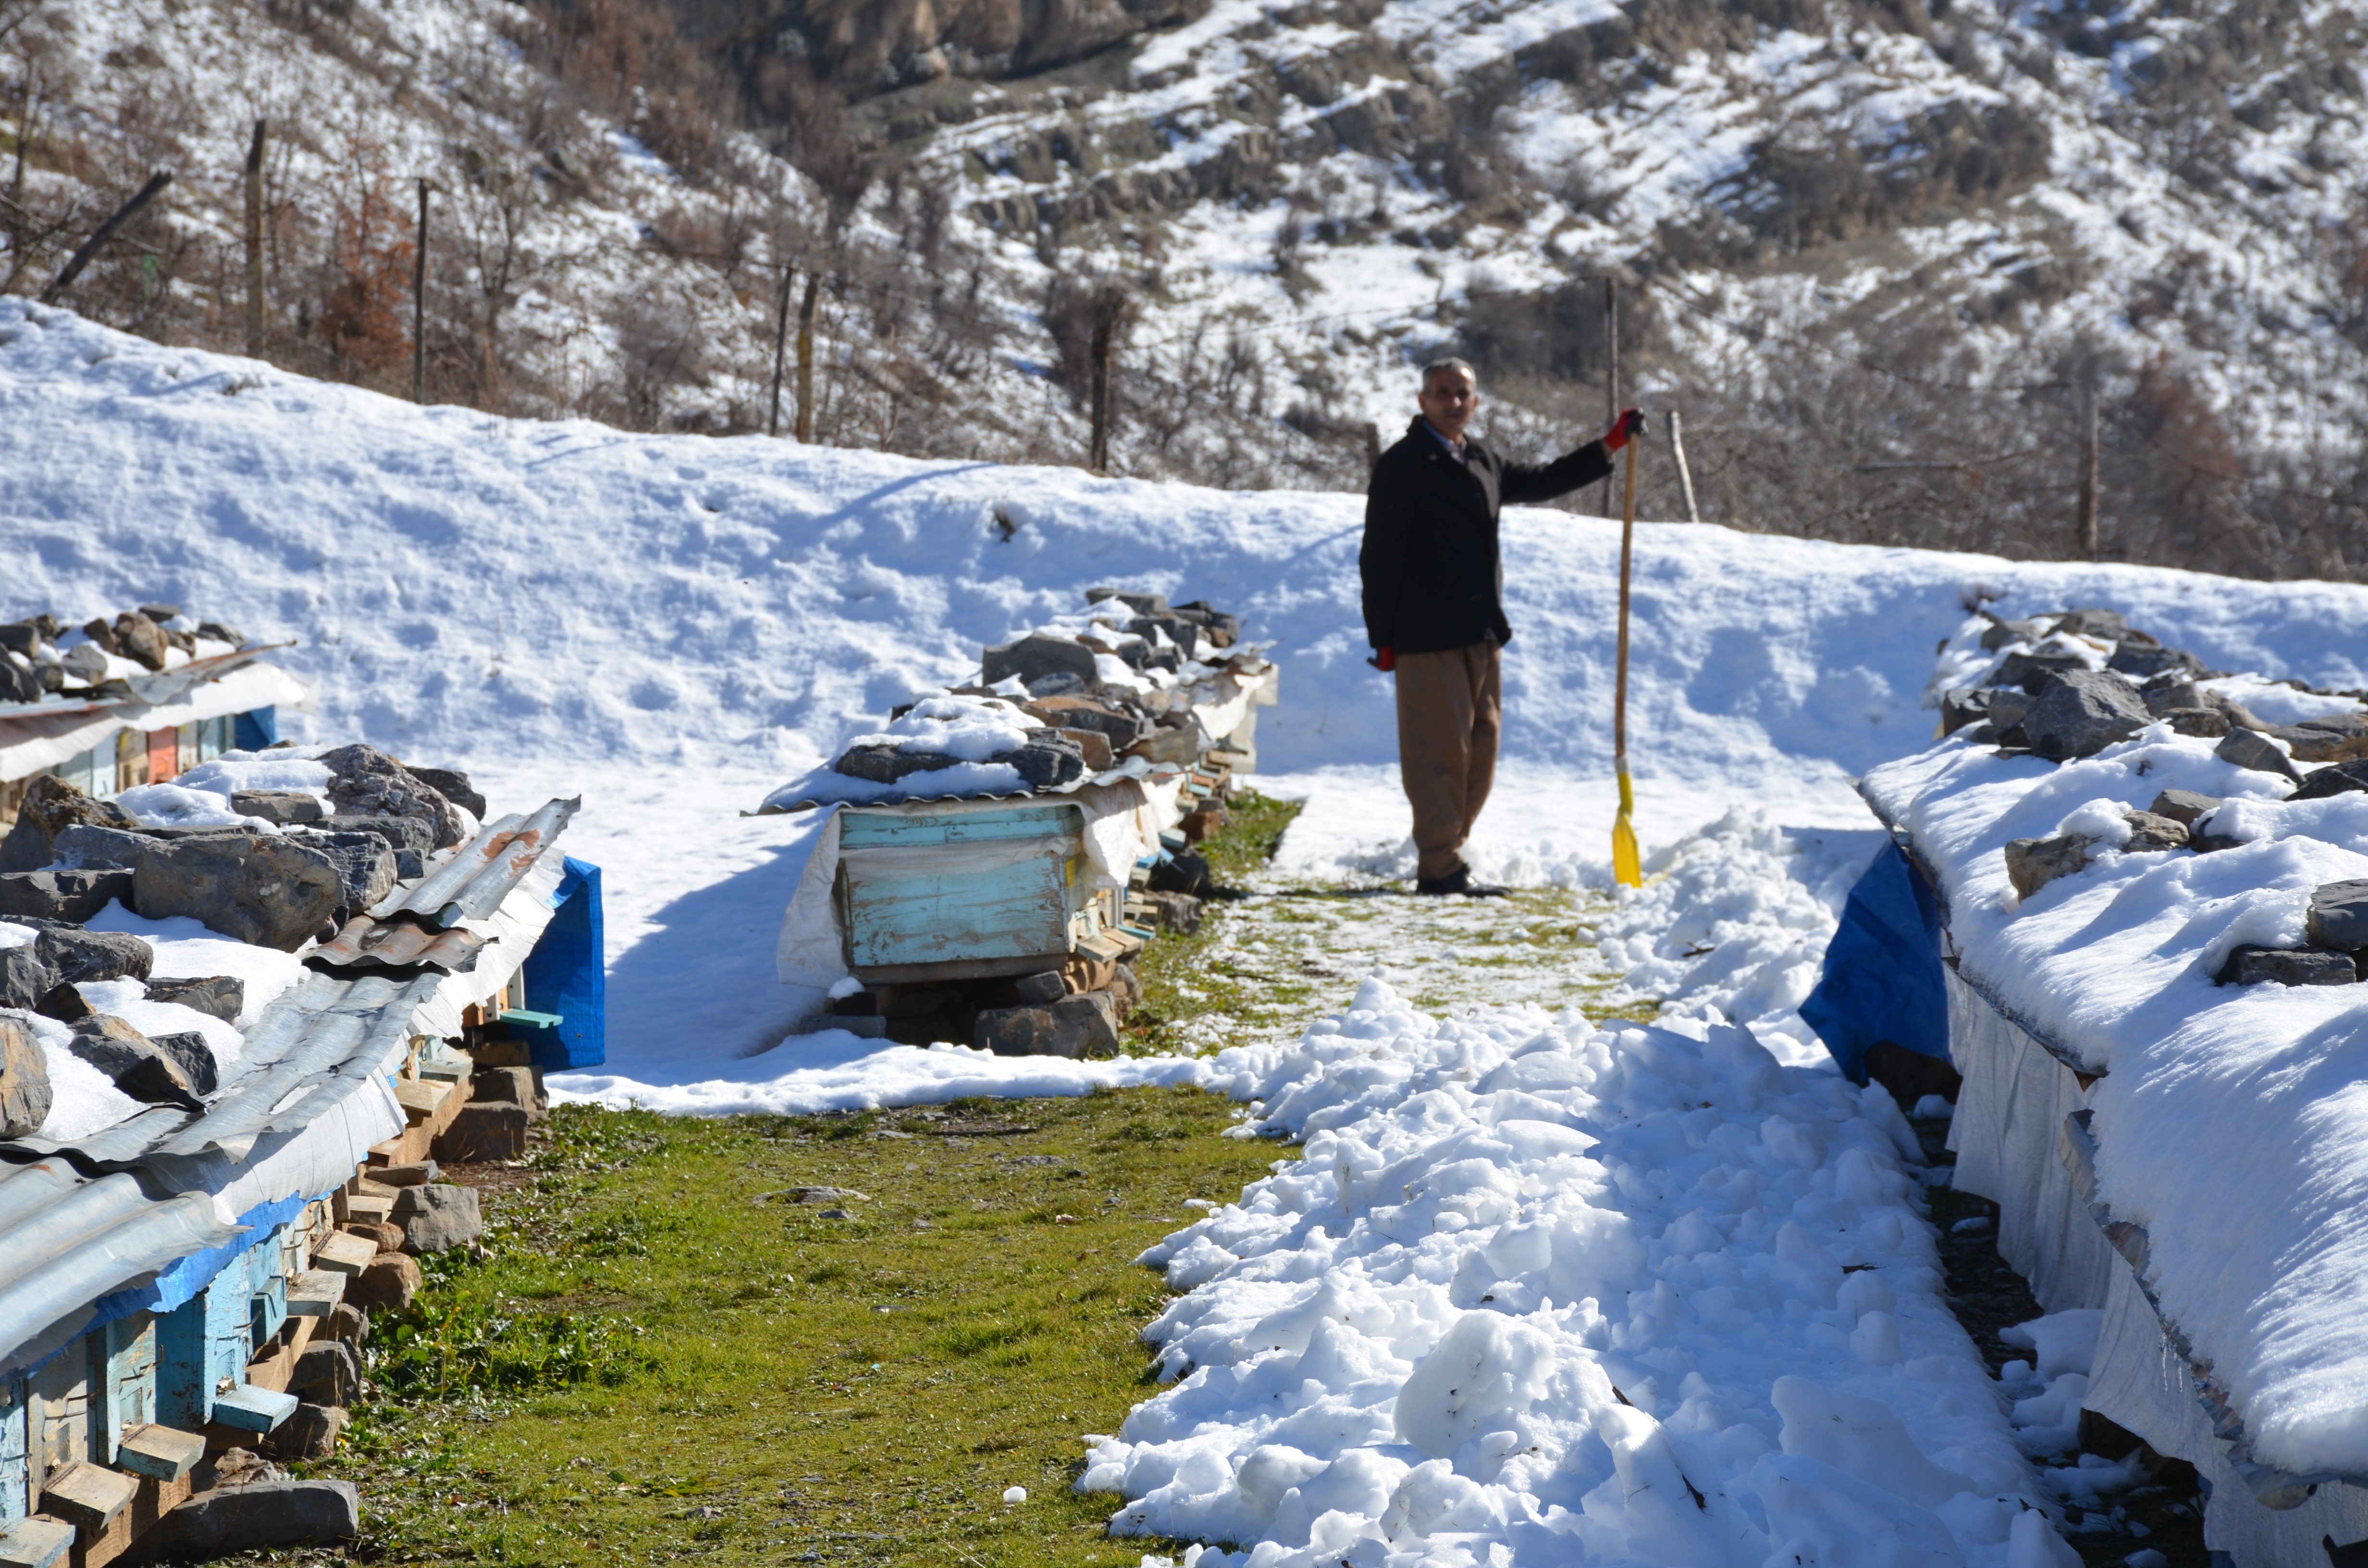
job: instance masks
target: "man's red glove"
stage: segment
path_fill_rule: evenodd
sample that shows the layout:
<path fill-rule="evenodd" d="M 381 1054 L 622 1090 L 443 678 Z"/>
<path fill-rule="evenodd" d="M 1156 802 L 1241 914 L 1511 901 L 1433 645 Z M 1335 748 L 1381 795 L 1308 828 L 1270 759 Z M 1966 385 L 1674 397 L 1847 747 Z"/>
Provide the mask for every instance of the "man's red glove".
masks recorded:
<path fill-rule="evenodd" d="M 1645 417 L 1639 409 L 1632 407 L 1622 412 L 1612 427 L 1601 440 L 1607 453 L 1616 453 L 1632 438 L 1644 434 L 1645 429 Z"/>
<path fill-rule="evenodd" d="M 1382 647 L 1368 662 L 1375 668 L 1384 673 L 1389 673 L 1395 670 L 1395 649 L 1390 647 Z"/>

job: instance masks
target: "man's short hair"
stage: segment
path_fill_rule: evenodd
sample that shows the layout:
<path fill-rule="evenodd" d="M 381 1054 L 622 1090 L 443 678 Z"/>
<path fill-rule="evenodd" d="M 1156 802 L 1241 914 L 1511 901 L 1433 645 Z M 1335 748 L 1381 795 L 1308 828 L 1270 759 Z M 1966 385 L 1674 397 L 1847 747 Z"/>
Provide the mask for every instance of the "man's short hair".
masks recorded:
<path fill-rule="evenodd" d="M 1461 358 L 1448 357 L 1429 361 L 1421 367 L 1419 386 L 1427 393 L 1434 375 L 1449 372 L 1458 373 L 1471 380 L 1476 388 L 1476 371 L 1470 363 Z"/>

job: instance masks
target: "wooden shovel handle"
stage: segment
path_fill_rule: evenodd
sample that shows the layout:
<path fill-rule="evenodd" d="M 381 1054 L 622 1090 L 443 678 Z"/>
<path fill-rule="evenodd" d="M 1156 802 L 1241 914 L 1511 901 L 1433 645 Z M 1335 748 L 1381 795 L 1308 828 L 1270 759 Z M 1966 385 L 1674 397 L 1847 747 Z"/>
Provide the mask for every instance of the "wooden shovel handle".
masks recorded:
<path fill-rule="evenodd" d="M 1625 739 L 1625 707 L 1628 675 L 1629 631 L 1633 537 L 1636 494 L 1636 441 L 1633 438 L 1624 444 L 1624 472 L 1617 632 L 1617 665 L 1614 715 L 1615 770 L 1624 778 L 1627 771 Z"/>

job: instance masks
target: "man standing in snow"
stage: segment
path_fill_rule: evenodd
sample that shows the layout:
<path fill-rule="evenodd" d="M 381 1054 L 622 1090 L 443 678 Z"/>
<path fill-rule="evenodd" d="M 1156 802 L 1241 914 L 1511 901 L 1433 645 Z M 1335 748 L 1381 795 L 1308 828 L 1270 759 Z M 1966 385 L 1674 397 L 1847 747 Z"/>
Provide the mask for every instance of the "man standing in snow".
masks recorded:
<path fill-rule="evenodd" d="M 1605 437 L 1543 466 L 1509 462 L 1464 432 L 1480 404 L 1474 370 L 1459 358 L 1423 366 L 1418 415 L 1404 437 L 1382 455 L 1373 471 L 1360 558 L 1363 611 L 1376 667 L 1395 674 L 1402 782 L 1412 807 L 1419 894 L 1492 896 L 1507 890 L 1474 881 L 1460 853 L 1492 787 L 1500 733 L 1502 647 L 1512 635 L 1503 611 L 1498 524 L 1500 505 L 1548 500 L 1607 477 L 1613 454 L 1644 427 L 1641 412 L 1626 409 Z"/>

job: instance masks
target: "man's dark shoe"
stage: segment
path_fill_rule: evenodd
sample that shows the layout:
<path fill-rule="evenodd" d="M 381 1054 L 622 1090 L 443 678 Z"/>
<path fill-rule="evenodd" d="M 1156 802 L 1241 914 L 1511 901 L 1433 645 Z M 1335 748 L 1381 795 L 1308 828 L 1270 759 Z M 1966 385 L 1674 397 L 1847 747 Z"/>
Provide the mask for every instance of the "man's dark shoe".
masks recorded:
<path fill-rule="evenodd" d="M 1457 870 L 1444 877 L 1417 880 L 1415 892 L 1421 896 L 1461 895 L 1470 897 L 1503 897 L 1510 892 L 1508 888 L 1474 880 L 1468 867 L 1459 867 Z"/>

